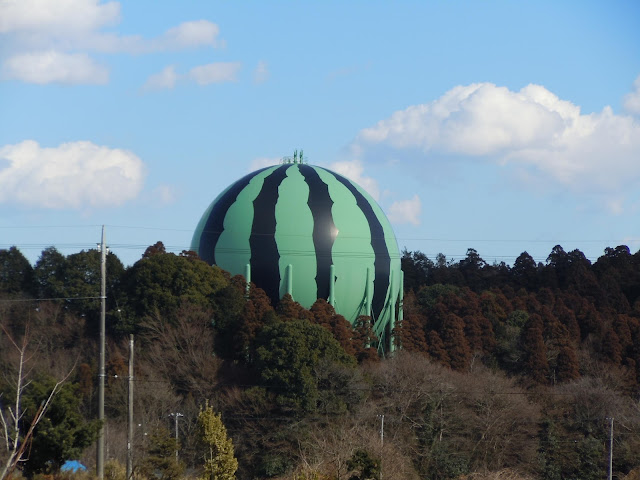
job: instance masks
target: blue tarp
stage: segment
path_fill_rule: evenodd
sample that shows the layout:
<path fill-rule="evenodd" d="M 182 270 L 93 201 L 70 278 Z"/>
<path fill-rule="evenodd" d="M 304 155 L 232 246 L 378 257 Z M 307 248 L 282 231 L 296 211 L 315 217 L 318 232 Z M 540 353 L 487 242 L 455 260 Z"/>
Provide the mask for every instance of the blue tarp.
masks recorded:
<path fill-rule="evenodd" d="M 74 473 L 80 471 L 85 471 L 88 469 L 82 464 L 76 460 L 67 460 L 61 467 L 61 471 L 64 472 L 70 472 Z"/>

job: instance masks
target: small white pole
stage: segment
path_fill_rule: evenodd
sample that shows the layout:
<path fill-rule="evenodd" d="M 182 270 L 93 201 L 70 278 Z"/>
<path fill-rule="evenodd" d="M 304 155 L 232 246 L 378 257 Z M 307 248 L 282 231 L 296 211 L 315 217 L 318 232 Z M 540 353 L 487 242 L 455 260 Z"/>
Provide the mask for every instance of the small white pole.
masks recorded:
<path fill-rule="evenodd" d="M 610 417 L 610 432 L 609 453 L 609 465 L 608 480 L 612 480 L 612 475 L 613 453 L 613 424 L 614 418 Z"/>

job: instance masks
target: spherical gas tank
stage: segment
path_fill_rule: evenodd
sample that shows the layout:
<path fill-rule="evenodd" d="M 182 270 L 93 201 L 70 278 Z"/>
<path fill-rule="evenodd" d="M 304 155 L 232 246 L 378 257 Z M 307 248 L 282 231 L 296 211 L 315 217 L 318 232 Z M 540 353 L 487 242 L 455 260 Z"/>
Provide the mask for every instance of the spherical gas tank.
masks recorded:
<path fill-rule="evenodd" d="M 235 274 L 245 275 L 250 264 L 251 281 L 266 291 L 274 305 L 287 293 L 307 309 L 319 298 L 327 299 L 352 324 L 359 315 L 371 315 L 380 329 L 394 319 L 401 296 L 401 279 L 400 256 L 395 236 L 388 220 L 379 206 L 366 191 L 350 180 L 325 168 L 299 163 L 287 163 L 252 172 L 232 184 L 215 199 L 204 213 L 195 231 L 191 247 L 204 260 Z"/>

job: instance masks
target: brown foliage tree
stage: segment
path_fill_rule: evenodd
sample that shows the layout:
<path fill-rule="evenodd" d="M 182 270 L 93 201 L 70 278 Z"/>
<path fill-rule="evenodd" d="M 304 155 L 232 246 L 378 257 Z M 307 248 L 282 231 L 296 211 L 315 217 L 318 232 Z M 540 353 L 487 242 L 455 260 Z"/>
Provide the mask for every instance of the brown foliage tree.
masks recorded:
<path fill-rule="evenodd" d="M 414 293 L 411 291 L 404 296 L 403 311 L 403 319 L 396 327 L 395 335 L 402 349 L 411 352 L 419 352 L 426 353 L 428 349 L 425 333 L 425 329 L 427 322 L 425 315 L 421 312 Z"/>
<path fill-rule="evenodd" d="M 377 350 L 373 345 L 377 344 L 378 339 L 373 330 L 373 323 L 371 317 L 362 315 L 357 318 L 353 328 L 352 344 L 355 352 L 354 354 L 359 363 L 371 361 L 378 361 L 380 357 L 379 358 Z"/>
<path fill-rule="evenodd" d="M 439 363 L 444 366 L 451 367 L 451 360 L 443 342 L 440 336 L 435 330 L 431 330 L 428 334 L 428 349 L 427 351 L 430 357 Z"/>
<path fill-rule="evenodd" d="M 469 366 L 471 358 L 471 351 L 464 334 L 464 323 L 461 318 L 454 314 L 449 314 L 446 318 L 441 331 L 441 335 L 444 347 L 449 356 L 451 368 L 455 370 L 466 370 Z"/>
<path fill-rule="evenodd" d="M 611 362 L 615 365 L 620 365 L 622 361 L 622 352 L 623 350 L 616 332 L 613 328 L 608 328 L 605 332 L 602 342 L 602 353 L 607 360 Z"/>
<path fill-rule="evenodd" d="M 304 319 L 311 320 L 312 316 L 304 307 L 294 300 L 292 296 L 287 293 L 282 298 L 276 307 L 275 311 L 280 318 L 284 320 L 293 320 Z"/>
<path fill-rule="evenodd" d="M 334 337 L 340 344 L 345 351 L 350 355 L 355 356 L 356 350 L 353 340 L 353 330 L 351 324 L 342 315 L 338 315 L 330 304 L 323 299 L 317 299 L 309 311 L 312 317 L 312 322 L 322 326 L 332 333 Z"/>
<path fill-rule="evenodd" d="M 523 362 L 522 366 L 525 373 L 538 383 L 547 383 L 548 379 L 549 365 L 547 359 L 547 350 L 544 342 L 542 318 L 537 313 L 529 316 L 529 320 L 525 326 L 521 339 L 523 354 Z"/>
<path fill-rule="evenodd" d="M 557 381 L 561 383 L 574 380 L 580 377 L 579 366 L 575 350 L 571 345 L 566 345 L 561 347 L 558 354 L 556 362 L 557 365 L 556 374 Z"/>

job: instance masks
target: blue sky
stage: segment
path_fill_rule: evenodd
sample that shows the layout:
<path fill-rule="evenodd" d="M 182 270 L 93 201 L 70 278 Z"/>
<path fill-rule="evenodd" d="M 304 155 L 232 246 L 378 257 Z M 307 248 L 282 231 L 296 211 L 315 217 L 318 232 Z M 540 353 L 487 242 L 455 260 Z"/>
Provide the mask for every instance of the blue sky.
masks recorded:
<path fill-rule="evenodd" d="M 407 2 L 214 2 L 194 1 L 0 0 L 0 249 L 15 245 L 34 263 L 43 248 L 53 245 L 66 254 L 94 247 L 100 239 L 100 225 L 106 225 L 107 243 L 126 265 L 135 262 L 148 246 L 161 239 L 171 252 L 187 249 L 200 216 L 220 191 L 246 173 L 303 149 L 308 161 L 348 175 L 374 195 L 393 223 L 400 247 L 459 260 L 472 247 L 487 261 L 512 261 L 524 250 L 542 262 L 557 243 L 568 251 L 578 248 L 594 261 L 607 246 L 628 245 L 634 253 L 640 246 L 640 5 L 637 1 Z"/>

